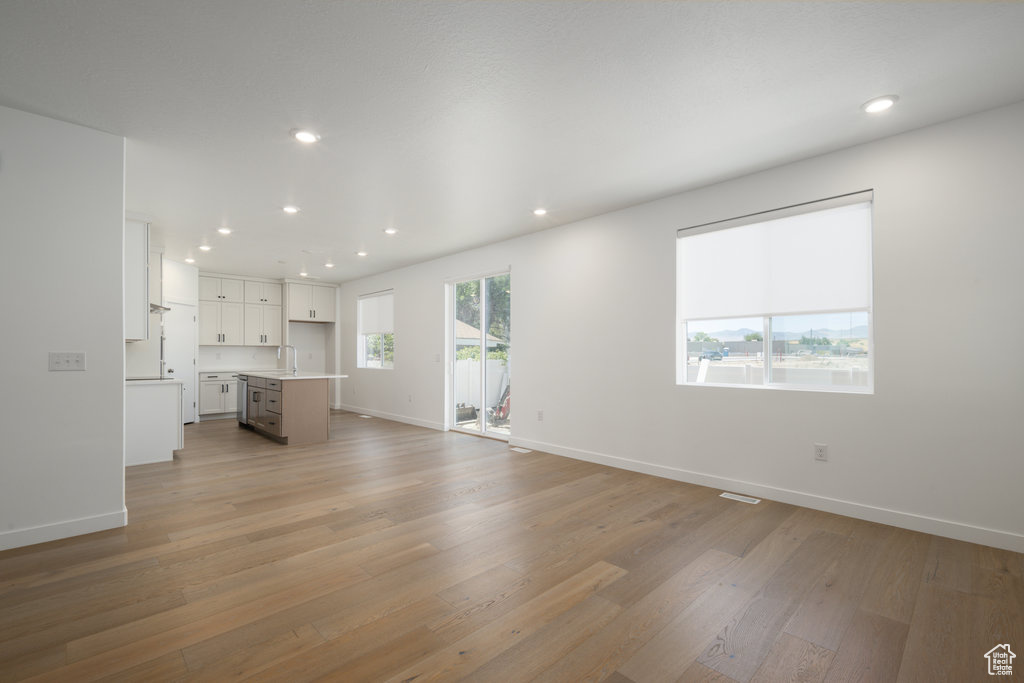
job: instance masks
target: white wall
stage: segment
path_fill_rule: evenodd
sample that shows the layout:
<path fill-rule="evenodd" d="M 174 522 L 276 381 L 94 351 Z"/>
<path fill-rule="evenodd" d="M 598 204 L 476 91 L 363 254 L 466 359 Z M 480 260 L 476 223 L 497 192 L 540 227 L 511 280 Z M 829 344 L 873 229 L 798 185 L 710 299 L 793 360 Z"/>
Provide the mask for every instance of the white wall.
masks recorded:
<path fill-rule="evenodd" d="M 124 215 L 124 138 L 18 111 L 0 106 L 0 226 L 6 258 L 0 273 L 3 296 L 3 333 L 0 337 L 0 369 L 5 382 L 0 417 L 4 439 L 0 454 L 0 549 L 34 543 L 124 525 L 124 367 L 122 250 Z M 87 353 L 85 372 L 48 372 L 48 351 L 74 351 Z"/>
<path fill-rule="evenodd" d="M 278 367 L 277 352 L 277 347 L 214 346 L 205 346 L 199 346 L 198 366 L 200 372 L 274 369 Z"/>
<path fill-rule="evenodd" d="M 328 365 L 328 356 L 331 350 L 328 344 L 332 325 L 320 323 L 288 322 L 288 343 L 296 348 L 298 366 L 301 372 L 313 372 L 326 373 Z M 284 365 L 285 361 L 282 353 L 281 366 L 291 368 Z"/>
<path fill-rule="evenodd" d="M 193 265 L 163 259 L 162 290 L 163 304 L 177 303 L 198 306 L 198 268 Z"/>
<path fill-rule="evenodd" d="M 659 200 L 540 233 L 349 283 L 339 290 L 340 370 L 352 376 L 341 383 L 340 405 L 435 428 L 443 426 L 444 279 L 512 268 L 513 442 L 553 452 L 959 538 L 1024 551 L 1024 514 L 1019 505 L 1024 469 L 1018 426 L 1024 399 L 1023 355 L 986 352 L 986 338 L 1024 338 L 1024 291 L 1019 282 L 1020 256 L 1024 251 L 1024 205 L 1019 198 L 1024 168 L 1024 109 L 1021 103 Z M 675 235 L 677 228 L 865 189 L 874 189 L 874 328 L 876 367 L 874 396 L 674 385 Z M 355 302 L 358 295 L 387 288 L 395 289 L 396 368 L 390 372 L 355 368 Z M 813 462 L 812 442 L 828 443 L 830 462 Z M 967 339 L 977 353 L 957 353 Z"/>

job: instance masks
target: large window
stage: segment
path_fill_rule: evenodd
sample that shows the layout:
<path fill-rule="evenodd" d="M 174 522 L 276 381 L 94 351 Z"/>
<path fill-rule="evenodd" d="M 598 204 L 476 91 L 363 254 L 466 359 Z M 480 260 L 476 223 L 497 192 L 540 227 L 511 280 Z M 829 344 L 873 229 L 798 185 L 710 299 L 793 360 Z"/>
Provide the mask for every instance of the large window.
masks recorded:
<path fill-rule="evenodd" d="M 678 334 L 677 383 L 690 385 L 749 386 L 870 393 L 873 389 L 872 338 L 871 192 L 863 192 L 818 202 L 680 230 L 677 241 L 677 298 Z"/>
<path fill-rule="evenodd" d="M 394 367 L 394 299 L 392 290 L 363 295 L 357 301 L 357 366 L 361 368 L 379 368 L 390 369 Z"/>

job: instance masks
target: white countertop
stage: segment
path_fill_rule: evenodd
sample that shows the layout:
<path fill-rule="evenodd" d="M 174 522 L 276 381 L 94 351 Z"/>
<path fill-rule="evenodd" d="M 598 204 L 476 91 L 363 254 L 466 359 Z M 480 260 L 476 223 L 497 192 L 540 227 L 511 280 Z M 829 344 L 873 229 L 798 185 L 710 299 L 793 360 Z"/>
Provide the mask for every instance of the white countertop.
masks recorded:
<path fill-rule="evenodd" d="M 127 386 L 163 385 L 180 384 L 184 382 L 179 379 L 125 379 L 125 385 Z"/>
<path fill-rule="evenodd" d="M 256 377 L 270 379 L 287 380 L 330 379 L 347 378 L 349 375 L 335 374 L 329 374 L 310 372 L 299 372 L 297 375 L 287 370 L 274 370 L 272 371 L 238 372 L 239 375 L 244 375 L 250 377 Z"/>

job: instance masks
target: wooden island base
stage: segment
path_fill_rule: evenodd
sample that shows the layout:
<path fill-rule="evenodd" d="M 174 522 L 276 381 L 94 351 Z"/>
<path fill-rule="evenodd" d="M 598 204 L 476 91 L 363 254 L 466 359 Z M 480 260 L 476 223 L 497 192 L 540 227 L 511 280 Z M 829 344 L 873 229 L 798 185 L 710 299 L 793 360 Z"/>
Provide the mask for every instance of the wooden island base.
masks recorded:
<path fill-rule="evenodd" d="M 329 435 L 329 380 L 325 378 L 308 379 L 300 378 L 270 379 L 250 376 L 248 388 L 248 413 L 245 425 L 264 435 L 285 444 L 299 444 L 327 442 Z"/>

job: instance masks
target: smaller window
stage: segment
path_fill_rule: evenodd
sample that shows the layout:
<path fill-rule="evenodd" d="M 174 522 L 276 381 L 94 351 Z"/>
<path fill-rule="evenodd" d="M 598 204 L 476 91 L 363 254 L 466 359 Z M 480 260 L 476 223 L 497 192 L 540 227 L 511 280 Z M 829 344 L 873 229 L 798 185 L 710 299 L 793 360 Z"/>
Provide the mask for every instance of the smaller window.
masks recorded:
<path fill-rule="evenodd" d="M 357 301 L 357 367 L 364 368 L 392 369 L 394 365 L 394 325 L 393 316 L 394 302 L 392 289 L 362 296 Z"/>

